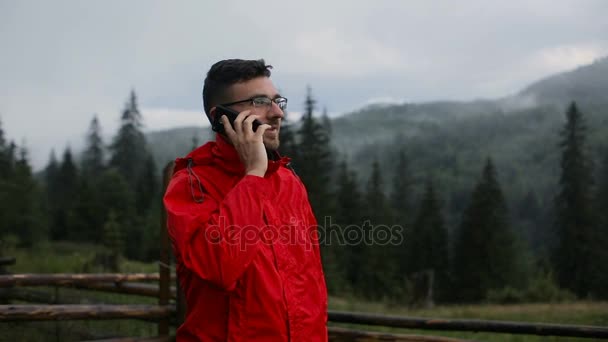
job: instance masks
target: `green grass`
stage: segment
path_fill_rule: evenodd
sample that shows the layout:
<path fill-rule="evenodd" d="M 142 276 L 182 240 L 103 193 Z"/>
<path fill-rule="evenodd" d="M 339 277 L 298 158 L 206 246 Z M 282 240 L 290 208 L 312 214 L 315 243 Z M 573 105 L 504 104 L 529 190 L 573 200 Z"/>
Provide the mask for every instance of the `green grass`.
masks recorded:
<path fill-rule="evenodd" d="M 452 319 L 473 319 L 544 323 L 604 326 L 608 326 L 608 302 L 581 302 L 546 304 L 491 305 L 490 304 L 439 306 L 429 309 L 414 309 L 382 303 L 360 301 L 356 300 L 331 297 L 329 302 L 330 310 L 353 311 L 391 315 Z M 391 328 L 335 324 L 339 326 L 360 329 L 409 334 L 432 335 L 454 337 L 482 341 L 591 341 L 591 339 L 522 335 L 464 332 L 447 332 L 423 330 L 395 329 Z"/>
<path fill-rule="evenodd" d="M 7 268 L 10 273 L 79 273 L 108 272 L 96 267 L 91 262 L 96 254 L 106 250 L 103 246 L 93 244 L 66 242 L 45 242 L 28 249 L 18 248 L 8 248 L 1 252 L 7 256 L 12 256 L 16 257 L 16 264 Z M 120 271 L 124 273 L 154 273 L 159 271 L 158 263 L 147 263 L 131 260 L 127 260 L 123 258 L 120 264 Z"/>

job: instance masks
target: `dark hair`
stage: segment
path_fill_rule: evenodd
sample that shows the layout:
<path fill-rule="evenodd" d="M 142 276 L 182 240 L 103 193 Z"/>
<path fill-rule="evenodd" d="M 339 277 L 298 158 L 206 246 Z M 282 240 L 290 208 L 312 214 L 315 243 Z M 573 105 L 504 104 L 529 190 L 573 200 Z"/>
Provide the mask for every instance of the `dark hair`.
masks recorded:
<path fill-rule="evenodd" d="M 263 59 L 255 60 L 229 59 L 216 62 L 209 70 L 205 79 L 202 93 L 204 110 L 208 118 L 210 109 L 214 106 L 231 99 L 226 99 L 226 90 L 232 85 L 241 82 L 248 81 L 255 78 L 264 76 L 270 78 L 272 66 L 266 65 Z"/>

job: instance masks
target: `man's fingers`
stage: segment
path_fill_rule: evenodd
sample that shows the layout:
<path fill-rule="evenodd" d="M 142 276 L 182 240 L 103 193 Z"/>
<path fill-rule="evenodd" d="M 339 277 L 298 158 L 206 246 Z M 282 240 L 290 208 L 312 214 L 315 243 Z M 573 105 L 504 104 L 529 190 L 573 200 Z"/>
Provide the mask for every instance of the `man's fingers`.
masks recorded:
<path fill-rule="evenodd" d="M 220 118 L 223 124 L 225 133 L 229 138 L 230 140 L 234 142 L 236 138 L 237 135 L 235 131 L 229 121 L 229 120 L 226 115 L 222 115 L 222 117 Z"/>
<path fill-rule="evenodd" d="M 253 115 L 249 115 L 244 121 L 243 124 L 244 133 L 246 134 L 252 132 L 253 132 L 252 125 L 253 127 L 253 121 L 259 118 L 260 116 L 255 114 L 251 114 Z"/>
<path fill-rule="evenodd" d="M 272 127 L 271 125 L 267 124 L 261 124 L 257 129 L 255 132 L 256 135 L 261 136 L 263 135 L 266 130 Z"/>
<path fill-rule="evenodd" d="M 247 116 L 251 113 L 251 110 L 246 110 L 244 111 L 239 113 L 239 114 L 235 120 L 234 121 L 234 128 L 237 133 L 242 132 L 243 128 L 242 127 L 242 123 Z"/>

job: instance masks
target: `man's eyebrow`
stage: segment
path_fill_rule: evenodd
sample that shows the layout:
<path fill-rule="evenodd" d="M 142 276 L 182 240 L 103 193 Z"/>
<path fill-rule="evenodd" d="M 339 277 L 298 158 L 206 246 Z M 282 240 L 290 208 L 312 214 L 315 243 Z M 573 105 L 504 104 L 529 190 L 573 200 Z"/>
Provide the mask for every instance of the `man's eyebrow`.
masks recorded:
<path fill-rule="evenodd" d="M 277 93 L 277 94 L 273 96 L 268 96 L 267 94 L 263 94 L 259 93 L 261 94 L 255 94 L 249 97 L 252 98 L 261 97 L 265 97 L 269 98 L 274 99 L 281 97 L 283 97 L 281 95 Z"/>

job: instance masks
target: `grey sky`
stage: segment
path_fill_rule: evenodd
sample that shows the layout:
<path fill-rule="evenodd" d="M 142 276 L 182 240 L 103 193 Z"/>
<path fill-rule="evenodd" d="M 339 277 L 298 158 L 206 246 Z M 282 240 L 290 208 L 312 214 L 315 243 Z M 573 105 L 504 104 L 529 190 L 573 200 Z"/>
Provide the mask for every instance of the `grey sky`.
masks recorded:
<path fill-rule="evenodd" d="M 213 62 L 226 58 L 263 58 L 275 67 L 273 77 L 275 83 L 290 100 L 290 110 L 299 112 L 307 83 L 311 85 L 319 103 L 333 113 L 342 113 L 359 107 L 371 101 L 424 101 L 444 99 L 464 100 L 499 97 L 514 93 L 538 78 L 588 63 L 608 53 L 608 0 L 419 1 L 125 1 L 20 1 L 0 0 L 0 118 L 7 135 L 19 144 L 25 139 L 35 167 L 43 167 L 53 146 L 59 154 L 67 144 L 78 148 L 94 112 L 98 114 L 105 134 L 115 133 L 120 112 L 131 88 L 136 89 L 147 130 L 206 123 L 201 113 L 200 89 L 204 74 Z"/>

